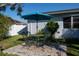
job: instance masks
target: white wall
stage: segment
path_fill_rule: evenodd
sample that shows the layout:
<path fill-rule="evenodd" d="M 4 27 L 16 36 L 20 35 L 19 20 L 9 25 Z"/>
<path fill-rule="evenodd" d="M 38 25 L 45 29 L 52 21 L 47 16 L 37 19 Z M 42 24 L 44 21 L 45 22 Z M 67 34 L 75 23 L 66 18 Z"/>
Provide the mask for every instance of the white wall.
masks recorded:
<path fill-rule="evenodd" d="M 28 30 L 29 34 L 35 34 L 36 32 L 36 22 L 34 23 L 28 23 Z"/>
<path fill-rule="evenodd" d="M 42 29 L 43 29 L 48 21 L 49 20 L 45 21 L 47 20 L 39 20 L 37 25 L 37 22 L 34 20 L 30 20 L 32 21 L 28 21 L 28 30 L 29 34 L 33 34 L 37 33 L 37 30 L 38 32 Z M 38 29 L 36 27 L 38 24 Z"/>
<path fill-rule="evenodd" d="M 9 30 L 8 35 L 11 36 L 18 35 L 19 33 L 18 32 L 22 30 L 22 29 L 26 27 L 26 25 L 17 25 L 15 24 L 11 26 Z M 27 29 L 26 30 L 27 32 Z"/>
<path fill-rule="evenodd" d="M 55 38 L 62 38 L 63 30 L 63 21 L 57 21 L 57 22 L 59 26 L 59 27 L 56 33 L 55 34 Z"/>
<path fill-rule="evenodd" d="M 55 38 L 62 38 L 63 30 L 63 20 L 61 16 L 57 16 L 51 19 L 53 20 L 53 21 L 57 23 L 58 23 L 59 27 L 56 33 L 55 34 Z"/>
<path fill-rule="evenodd" d="M 48 21 L 49 20 L 39 20 L 38 25 L 38 31 L 39 31 L 45 27 Z"/>

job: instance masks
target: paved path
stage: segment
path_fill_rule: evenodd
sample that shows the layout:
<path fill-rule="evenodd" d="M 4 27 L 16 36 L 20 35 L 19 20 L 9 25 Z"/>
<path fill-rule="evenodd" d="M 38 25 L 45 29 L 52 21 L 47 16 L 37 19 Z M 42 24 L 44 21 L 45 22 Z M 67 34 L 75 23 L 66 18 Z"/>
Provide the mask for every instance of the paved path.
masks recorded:
<path fill-rule="evenodd" d="M 20 56 L 66 56 L 66 53 L 64 51 L 57 49 L 54 47 L 50 47 L 45 45 L 42 47 L 30 46 L 31 47 L 26 46 L 18 45 L 14 47 L 12 47 L 3 51 L 5 53 L 16 54 Z M 60 47 L 66 50 L 66 46 L 60 45 Z"/>

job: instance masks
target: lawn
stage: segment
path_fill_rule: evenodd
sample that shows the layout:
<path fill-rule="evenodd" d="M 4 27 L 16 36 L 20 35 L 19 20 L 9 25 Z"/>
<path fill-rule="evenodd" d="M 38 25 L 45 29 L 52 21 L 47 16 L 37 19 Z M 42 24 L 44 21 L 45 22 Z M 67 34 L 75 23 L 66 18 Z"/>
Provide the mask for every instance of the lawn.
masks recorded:
<path fill-rule="evenodd" d="M 16 54 L 12 54 L 4 53 L 0 53 L 0 56 L 18 56 Z"/>
<path fill-rule="evenodd" d="M 79 39 L 58 39 L 57 42 L 59 42 L 61 44 L 65 44 L 67 47 L 67 51 L 66 52 L 68 56 L 79 56 Z"/>
<path fill-rule="evenodd" d="M 2 48 L 5 49 L 10 48 L 11 47 L 22 43 L 22 41 L 18 40 L 24 37 L 21 35 L 16 35 L 18 36 L 13 36 L 8 38 L 1 41 L 0 42 L 0 46 L 4 47 Z"/>
<path fill-rule="evenodd" d="M 16 35 L 18 36 L 13 36 L 8 38 L 1 41 L 0 42 L 0 47 L 1 45 L 3 49 L 6 49 L 17 45 L 23 43 L 23 41 L 18 39 L 22 39 L 24 37 L 21 35 Z M 0 52 L 0 56 L 18 56 L 14 54 L 11 54 Z"/>
<path fill-rule="evenodd" d="M 79 40 L 75 39 L 71 39 L 66 41 L 67 45 L 67 54 L 70 56 L 79 56 Z"/>

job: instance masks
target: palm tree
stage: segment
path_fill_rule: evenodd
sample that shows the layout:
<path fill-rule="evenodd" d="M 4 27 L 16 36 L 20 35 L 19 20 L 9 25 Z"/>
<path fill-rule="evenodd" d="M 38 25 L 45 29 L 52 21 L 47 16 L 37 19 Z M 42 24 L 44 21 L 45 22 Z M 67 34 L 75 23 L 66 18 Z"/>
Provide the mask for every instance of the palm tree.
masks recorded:
<path fill-rule="evenodd" d="M 12 3 L 0 3 L 0 11 L 5 11 L 7 6 L 10 6 L 10 10 L 14 11 L 15 9 L 17 11 L 17 15 L 21 15 L 22 11 L 22 4 Z"/>

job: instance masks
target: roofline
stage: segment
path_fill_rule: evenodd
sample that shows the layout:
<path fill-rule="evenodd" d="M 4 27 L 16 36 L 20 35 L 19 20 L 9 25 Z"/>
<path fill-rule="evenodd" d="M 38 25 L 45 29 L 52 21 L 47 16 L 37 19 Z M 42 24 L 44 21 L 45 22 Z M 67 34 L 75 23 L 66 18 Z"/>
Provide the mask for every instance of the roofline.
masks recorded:
<path fill-rule="evenodd" d="M 42 12 L 45 14 L 50 14 L 48 15 L 53 14 L 60 14 L 71 13 L 79 12 L 79 8 L 74 8 L 76 9 L 68 9 L 64 10 L 54 11 Z"/>

